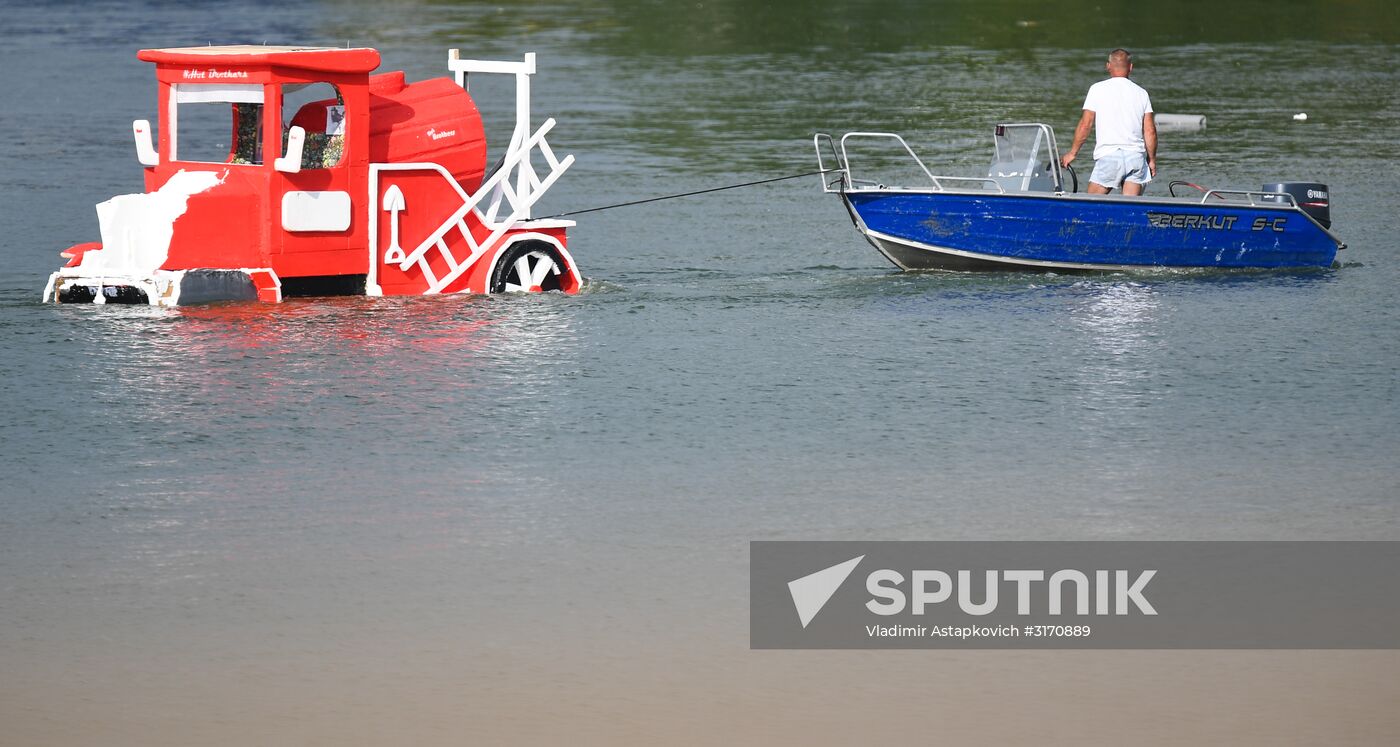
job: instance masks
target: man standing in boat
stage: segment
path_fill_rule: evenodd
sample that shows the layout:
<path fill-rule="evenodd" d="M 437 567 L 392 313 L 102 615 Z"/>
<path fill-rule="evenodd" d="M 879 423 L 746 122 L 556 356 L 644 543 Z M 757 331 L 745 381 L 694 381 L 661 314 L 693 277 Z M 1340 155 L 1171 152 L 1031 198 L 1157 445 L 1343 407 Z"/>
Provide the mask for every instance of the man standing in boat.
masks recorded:
<path fill-rule="evenodd" d="M 1121 48 L 1110 53 L 1106 67 L 1110 77 L 1091 86 L 1085 100 L 1081 119 L 1076 129 L 1072 146 L 1062 159 L 1062 166 L 1069 167 L 1086 141 L 1091 127 L 1095 130 L 1094 168 L 1087 190 L 1090 194 L 1106 194 L 1119 187 L 1124 195 L 1140 195 L 1156 173 L 1157 136 L 1153 111 L 1148 92 L 1128 79 L 1132 70 L 1131 53 Z"/>

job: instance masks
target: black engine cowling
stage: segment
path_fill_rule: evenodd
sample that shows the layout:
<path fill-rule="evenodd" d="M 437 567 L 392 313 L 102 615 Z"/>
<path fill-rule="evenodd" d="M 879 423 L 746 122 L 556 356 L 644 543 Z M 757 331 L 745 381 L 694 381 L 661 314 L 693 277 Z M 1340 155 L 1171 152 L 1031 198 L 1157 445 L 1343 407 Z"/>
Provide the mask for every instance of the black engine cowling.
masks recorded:
<path fill-rule="evenodd" d="M 1327 185 L 1319 183 L 1305 183 L 1288 182 L 1267 184 L 1263 185 L 1262 192 L 1281 192 L 1291 195 L 1298 206 L 1305 212 L 1326 228 L 1330 228 L 1331 224 L 1330 213 L 1330 197 Z"/>

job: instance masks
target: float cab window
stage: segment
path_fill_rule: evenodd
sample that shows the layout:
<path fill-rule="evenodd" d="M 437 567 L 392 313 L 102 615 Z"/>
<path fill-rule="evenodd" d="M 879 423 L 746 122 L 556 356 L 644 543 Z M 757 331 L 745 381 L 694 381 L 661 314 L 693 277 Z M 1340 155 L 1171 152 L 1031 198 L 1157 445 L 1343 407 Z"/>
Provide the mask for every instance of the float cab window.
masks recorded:
<path fill-rule="evenodd" d="M 301 126 L 305 134 L 301 169 L 319 169 L 336 167 L 342 163 L 346 128 L 345 106 L 339 91 L 331 84 L 322 82 L 309 84 L 287 84 L 282 86 L 283 147 L 292 126 Z"/>
<path fill-rule="evenodd" d="M 171 99 L 172 159 L 189 162 L 255 164 L 262 163 L 262 113 L 264 102 L 264 86 L 253 84 L 182 84 L 174 85 Z"/>

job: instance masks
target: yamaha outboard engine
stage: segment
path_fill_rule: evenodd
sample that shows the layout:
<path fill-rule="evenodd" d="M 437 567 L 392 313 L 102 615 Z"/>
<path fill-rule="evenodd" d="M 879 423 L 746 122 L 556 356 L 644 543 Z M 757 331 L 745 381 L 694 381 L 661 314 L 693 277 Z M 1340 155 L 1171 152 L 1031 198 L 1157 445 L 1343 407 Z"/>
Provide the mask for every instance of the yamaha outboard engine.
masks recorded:
<path fill-rule="evenodd" d="M 1330 199 L 1327 185 L 1318 183 L 1287 183 L 1264 184 L 1261 191 L 1268 192 L 1279 192 L 1291 195 L 1298 206 L 1305 212 L 1325 228 L 1330 228 L 1331 224 L 1330 215 Z"/>

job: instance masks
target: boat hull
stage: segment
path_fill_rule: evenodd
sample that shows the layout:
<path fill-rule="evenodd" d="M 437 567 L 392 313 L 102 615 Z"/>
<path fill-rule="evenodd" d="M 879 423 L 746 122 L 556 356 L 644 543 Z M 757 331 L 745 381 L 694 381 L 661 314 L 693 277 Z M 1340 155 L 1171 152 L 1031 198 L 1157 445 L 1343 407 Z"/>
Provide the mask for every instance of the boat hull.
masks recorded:
<path fill-rule="evenodd" d="M 854 221 L 869 241 L 896 266 L 908 270 L 1117 270 L 1150 267 L 1283 268 L 1332 266 L 1340 244 L 1326 229 L 1293 205 L 1210 204 L 1179 200 L 1071 195 L 992 194 L 985 192 L 874 190 L 845 192 L 843 196 Z"/>

